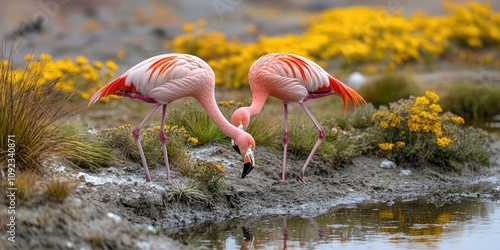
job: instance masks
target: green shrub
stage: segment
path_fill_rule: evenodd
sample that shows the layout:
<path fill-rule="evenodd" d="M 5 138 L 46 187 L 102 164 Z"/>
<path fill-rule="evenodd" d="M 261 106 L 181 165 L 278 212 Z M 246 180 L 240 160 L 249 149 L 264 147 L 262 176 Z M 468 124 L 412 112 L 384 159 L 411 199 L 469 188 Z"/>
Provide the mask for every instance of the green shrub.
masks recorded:
<path fill-rule="evenodd" d="M 204 109 L 198 104 L 192 101 L 184 103 L 182 108 L 178 108 L 172 109 L 166 119 L 166 123 L 169 124 L 176 125 L 180 127 L 184 127 L 189 134 L 198 139 L 198 143 L 201 145 L 205 144 L 211 141 L 222 141 L 226 139 L 226 136 L 209 117 Z"/>
<path fill-rule="evenodd" d="M 383 107 L 373 115 L 373 119 L 376 123 L 372 130 L 373 139 L 380 149 L 380 155 L 394 160 L 399 163 L 406 162 L 417 164 L 432 163 L 457 169 L 467 163 L 475 165 L 489 165 L 489 150 L 484 131 L 479 129 L 463 128 L 464 119 L 449 112 L 442 114 L 442 110 L 438 102 L 439 96 L 433 92 L 427 91 L 425 96 L 413 97 L 389 104 L 389 108 Z"/>
<path fill-rule="evenodd" d="M 484 119 L 494 115 L 500 114 L 500 88 L 484 84 L 454 84 L 443 98 L 441 102 L 444 110 L 449 111 L 466 118 L 480 119 Z"/>
<path fill-rule="evenodd" d="M 3 58 L 4 54 L 0 53 L 0 142 L 1 162 L 4 163 L 7 159 L 7 154 L 2 153 L 8 151 L 9 136 L 15 140 L 15 153 L 16 167 L 20 170 L 30 169 L 36 171 L 42 171 L 43 164 L 48 161 L 57 161 L 59 155 L 64 154 L 64 149 L 60 143 L 65 140 L 58 133 L 58 127 L 62 118 L 66 118 L 69 113 L 65 108 L 68 99 L 63 99 L 55 89 L 55 85 L 58 83 L 58 79 L 40 85 L 41 75 L 33 71 L 38 70 L 25 66 L 23 70 L 18 70 L 14 71 L 12 68 L 15 63 L 11 59 L 13 55 L 8 58 Z M 2 164 L 3 168 L 8 164 Z"/>
<path fill-rule="evenodd" d="M 188 205 L 194 202 L 202 202 L 207 200 L 207 196 L 203 192 L 200 187 L 198 183 L 191 181 L 193 180 L 188 180 L 183 182 L 176 180 L 174 180 L 169 183 L 168 189 L 164 197 L 164 199 L 168 202 L 174 201 L 183 202 L 187 203 Z"/>
<path fill-rule="evenodd" d="M 390 73 L 392 74 L 387 74 L 376 79 L 361 86 L 359 90 L 359 94 L 369 103 L 371 103 L 376 107 L 383 105 L 387 105 L 391 102 L 393 102 L 403 98 L 407 98 L 412 95 L 418 95 L 422 93 L 421 88 L 414 79 L 410 76 L 406 74 L 402 73 Z"/>
<path fill-rule="evenodd" d="M 78 167 L 81 168 L 93 171 L 98 170 L 99 168 L 108 166 L 114 158 L 111 153 L 112 149 L 103 137 L 99 137 L 82 130 L 78 125 L 72 124 L 66 124 L 61 127 L 60 132 L 61 136 L 65 138 L 61 143 L 65 150 L 65 157 L 69 163 Z"/>
<path fill-rule="evenodd" d="M 208 193 L 212 193 L 220 191 L 224 188 L 224 183 L 225 171 L 223 167 L 221 162 L 212 162 L 205 160 L 197 159 L 195 163 L 185 164 L 179 171 L 183 176 L 187 177 L 199 185 L 202 190 Z"/>
<path fill-rule="evenodd" d="M 198 142 L 197 138 L 191 137 L 183 127 L 165 125 L 164 129 L 167 140 L 166 144 L 170 166 L 173 168 L 187 164 L 188 158 L 187 154 L 188 150 L 188 146 L 196 145 Z M 104 138 L 107 143 L 110 147 L 120 149 L 125 155 L 133 160 L 140 160 L 140 155 L 137 146 L 133 138 L 131 126 L 127 124 L 114 128 L 101 130 L 97 134 L 98 137 Z M 164 166 L 164 158 L 159 137 L 160 125 L 152 128 L 141 129 L 141 135 L 140 139 L 146 159 L 150 163 L 157 163 Z"/>

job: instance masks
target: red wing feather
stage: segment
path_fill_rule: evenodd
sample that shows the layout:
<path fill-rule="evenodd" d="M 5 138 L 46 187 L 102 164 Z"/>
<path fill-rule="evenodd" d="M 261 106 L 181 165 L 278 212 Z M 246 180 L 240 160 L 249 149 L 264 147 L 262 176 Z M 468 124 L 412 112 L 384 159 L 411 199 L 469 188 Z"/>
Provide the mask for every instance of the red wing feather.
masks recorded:
<path fill-rule="evenodd" d="M 323 87 L 319 89 L 318 88 L 318 92 L 325 92 L 333 90 L 333 91 L 343 99 L 343 113 L 345 113 L 346 112 L 348 100 L 350 100 L 355 110 L 357 106 L 358 106 L 362 104 L 366 104 L 366 102 L 361 95 L 360 95 L 355 91 L 338 80 L 331 76 L 329 76 L 329 81 L 330 85 L 327 87 Z"/>
<path fill-rule="evenodd" d="M 94 103 L 103 98 L 107 96 L 117 92 L 132 93 L 137 93 L 137 91 L 133 83 L 128 86 L 125 85 L 125 83 L 128 75 L 124 75 L 117 78 L 104 86 L 91 96 L 89 103 L 89 106 Z"/>
<path fill-rule="evenodd" d="M 299 70 L 303 80 L 306 81 L 306 75 L 304 69 L 308 70 L 309 73 L 311 73 L 308 67 L 307 63 L 300 58 L 296 57 L 292 55 L 289 55 L 285 57 L 280 57 L 281 60 L 287 64 L 293 74 L 294 77 L 297 78 L 297 75 L 294 69 L 295 68 L 297 68 Z"/>
<path fill-rule="evenodd" d="M 171 56 L 173 57 L 166 57 L 158 60 L 152 64 L 151 65 L 147 70 L 148 71 L 152 70 L 151 71 L 148 82 L 150 82 L 153 75 L 156 71 L 159 71 L 157 75 L 158 76 L 162 75 L 174 62 L 175 64 L 175 57 Z"/>

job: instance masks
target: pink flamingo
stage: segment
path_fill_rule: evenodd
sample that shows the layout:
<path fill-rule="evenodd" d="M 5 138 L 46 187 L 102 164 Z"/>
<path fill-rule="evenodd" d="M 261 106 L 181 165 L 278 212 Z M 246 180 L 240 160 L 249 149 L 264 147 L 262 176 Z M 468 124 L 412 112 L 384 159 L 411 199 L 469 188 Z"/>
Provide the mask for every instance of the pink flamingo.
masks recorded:
<path fill-rule="evenodd" d="M 252 93 L 252 102 L 250 106 L 240 108 L 234 112 L 231 119 L 231 123 L 241 129 L 246 130 L 250 121 L 250 117 L 256 116 L 262 109 L 265 102 L 270 95 L 283 101 L 284 105 L 284 146 L 282 175 L 281 180 L 285 180 L 287 145 L 289 140 L 288 121 L 288 113 L 287 104 L 293 102 L 298 102 L 305 112 L 313 122 L 319 131 L 319 137 L 299 173 L 298 179 L 303 183 L 305 171 L 312 158 L 325 136 L 325 131 L 306 106 L 305 103 L 308 100 L 336 94 L 343 98 L 343 111 L 346 112 L 348 98 L 354 107 L 366 103 L 365 101 L 358 93 L 330 75 L 318 65 L 312 61 L 297 55 L 286 53 L 270 53 L 259 58 L 251 67 L 249 73 L 249 83 Z"/>
<path fill-rule="evenodd" d="M 141 100 L 155 105 L 151 111 L 133 131 L 133 136 L 138 147 L 145 172 L 147 183 L 151 181 L 143 150 L 139 138 L 139 130 L 160 106 L 162 107 L 162 118 L 160 128 L 164 128 L 167 105 L 172 102 L 181 98 L 190 96 L 195 98 L 207 112 L 208 115 L 221 130 L 239 145 L 236 149 L 240 152 L 244 160 L 243 178 L 254 168 L 254 159 L 255 141 L 251 135 L 235 127 L 225 119 L 218 107 L 215 98 L 215 76 L 213 71 L 207 63 L 196 56 L 172 53 L 155 56 L 138 63 L 123 74 L 100 89 L 90 98 L 89 106 L 93 104 L 102 98 L 112 94 Z M 160 129 L 159 135 L 164 156 L 167 180 L 171 180 L 166 145 L 166 137 L 163 129 Z"/>

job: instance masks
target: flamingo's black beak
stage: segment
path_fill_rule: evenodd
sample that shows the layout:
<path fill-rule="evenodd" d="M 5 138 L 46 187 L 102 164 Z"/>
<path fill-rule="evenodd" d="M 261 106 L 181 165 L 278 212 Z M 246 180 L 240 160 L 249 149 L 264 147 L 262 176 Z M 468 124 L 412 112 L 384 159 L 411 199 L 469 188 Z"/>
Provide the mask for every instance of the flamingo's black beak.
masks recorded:
<path fill-rule="evenodd" d="M 255 164 L 253 150 L 252 151 L 252 146 L 249 146 L 249 147 L 246 154 L 244 158 L 244 163 L 243 172 L 241 176 L 241 178 L 243 178 L 249 174 L 254 167 L 254 162 Z"/>
<path fill-rule="evenodd" d="M 231 140 L 231 144 L 233 148 L 238 154 L 241 154 L 240 150 L 236 142 L 232 139 Z M 241 122 L 239 126 L 237 126 L 237 127 L 242 130 L 243 130 L 243 126 Z"/>
<path fill-rule="evenodd" d="M 239 154 L 241 154 L 241 153 L 238 146 L 234 140 L 232 138 L 231 140 L 231 144 L 234 150 Z"/>

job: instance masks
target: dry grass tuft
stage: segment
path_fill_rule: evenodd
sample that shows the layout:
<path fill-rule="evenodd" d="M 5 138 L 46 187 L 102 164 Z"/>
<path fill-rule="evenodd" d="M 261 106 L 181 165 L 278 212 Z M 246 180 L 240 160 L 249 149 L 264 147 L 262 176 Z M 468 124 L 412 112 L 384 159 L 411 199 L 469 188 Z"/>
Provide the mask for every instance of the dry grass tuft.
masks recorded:
<path fill-rule="evenodd" d="M 79 182 L 73 179 L 72 179 L 53 178 L 55 179 L 50 180 L 46 185 L 46 192 L 45 192 L 49 197 L 50 199 L 57 200 L 63 200 L 67 198 L 73 191 L 75 191 L 79 184 Z"/>

